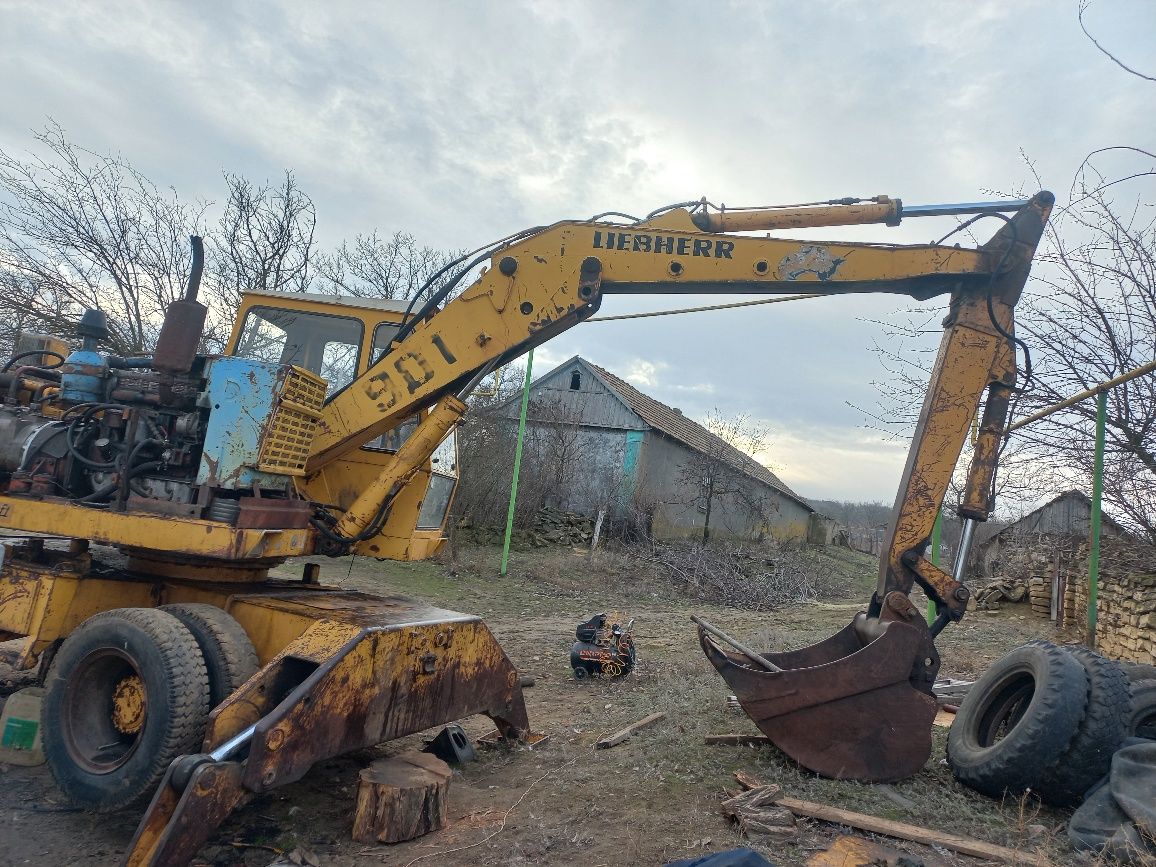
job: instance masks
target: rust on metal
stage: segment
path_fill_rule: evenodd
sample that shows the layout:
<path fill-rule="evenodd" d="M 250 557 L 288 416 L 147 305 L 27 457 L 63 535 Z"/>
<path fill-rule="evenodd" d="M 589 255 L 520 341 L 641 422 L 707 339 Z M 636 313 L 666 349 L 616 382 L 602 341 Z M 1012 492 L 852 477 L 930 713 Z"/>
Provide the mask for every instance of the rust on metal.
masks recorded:
<path fill-rule="evenodd" d="M 859 613 L 851 624 L 827 640 L 801 650 L 762 654 L 782 671 L 755 668 L 743 654 L 725 650 L 700 626 L 700 642 L 706 655 L 736 695 L 743 710 L 773 743 L 806 768 L 831 778 L 883 782 L 900 780 L 920 770 L 931 753 L 931 725 L 937 706 L 930 687 L 939 663 L 925 622 L 903 594 L 890 594 L 878 619 Z"/>
<path fill-rule="evenodd" d="M 984 522 L 993 509 L 992 488 L 1008 413 L 1012 389 L 1003 383 L 993 382 L 989 387 L 968 473 L 963 498 L 958 511 L 962 517 Z"/>
<path fill-rule="evenodd" d="M 307 528 L 313 512 L 313 506 L 305 500 L 265 498 L 261 497 L 241 497 L 238 502 L 240 511 L 235 522 L 236 528 L 271 529 Z"/>
<path fill-rule="evenodd" d="M 376 597 L 361 593 L 310 588 L 238 595 L 230 611 L 244 624 L 249 616 L 304 624 L 303 632 L 212 712 L 204 746 L 207 754 L 240 736 L 248 751 L 243 761 L 208 764 L 197 770 L 179 798 L 159 792 L 140 824 L 129 864 L 184 865 L 235 805 L 248 796 L 299 780 L 316 762 L 477 714 L 489 715 L 505 739 L 522 741 L 531 737 L 519 674 L 482 620 L 403 597 Z M 229 769 L 217 784 L 197 788 L 198 775 L 212 768 Z"/>
<path fill-rule="evenodd" d="M 242 787 L 242 765 L 236 762 L 207 762 L 194 769 L 182 787 L 180 780 L 183 759 L 177 759 L 168 770 L 132 840 L 124 867 L 183 867 L 190 862 L 219 825 L 231 812 L 253 795 Z"/>

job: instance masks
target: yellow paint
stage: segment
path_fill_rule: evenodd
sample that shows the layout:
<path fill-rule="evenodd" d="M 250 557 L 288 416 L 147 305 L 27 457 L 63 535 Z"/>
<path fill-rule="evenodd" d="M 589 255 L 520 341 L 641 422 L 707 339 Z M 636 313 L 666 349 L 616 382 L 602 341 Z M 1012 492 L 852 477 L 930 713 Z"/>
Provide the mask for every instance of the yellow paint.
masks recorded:
<path fill-rule="evenodd" d="M 88 540 L 92 542 L 220 559 L 277 559 L 307 554 L 312 550 L 309 532 L 300 529 L 290 530 L 238 529 L 218 522 L 182 517 L 92 509 L 60 500 L 49 501 L 15 496 L 0 496 L 0 522 L 7 530 L 60 535 L 64 527 L 69 537 Z"/>
<path fill-rule="evenodd" d="M 894 282 L 917 277 L 941 293 L 952 291 L 960 277 L 984 274 L 990 266 L 988 255 L 980 251 L 928 246 L 892 247 L 752 238 L 696 231 L 686 211 L 666 215 L 647 227 L 626 227 L 610 224 L 560 223 L 500 252 L 517 261 L 517 270 L 509 277 L 494 266 L 450 304 L 421 324 L 377 364 L 325 406 L 309 465 L 311 472 L 391 428 L 444 394 L 449 385 L 502 355 L 532 347 L 592 314 L 600 296 L 596 289 L 585 298 L 580 295 L 580 268 L 585 257 L 594 256 L 602 263 L 601 284 L 643 284 L 658 294 L 680 291 L 680 285 L 705 294 L 735 292 L 798 293 L 801 284 L 821 284 L 824 292 L 869 291 L 903 292 Z M 664 252 L 635 251 L 635 237 L 648 238 L 652 247 L 660 241 Z M 605 249 L 613 233 L 615 249 Z"/>
<path fill-rule="evenodd" d="M 112 721 L 115 728 L 123 734 L 134 734 L 140 731 L 144 721 L 146 712 L 146 693 L 140 677 L 134 674 L 124 678 L 114 687 L 113 696 Z"/>

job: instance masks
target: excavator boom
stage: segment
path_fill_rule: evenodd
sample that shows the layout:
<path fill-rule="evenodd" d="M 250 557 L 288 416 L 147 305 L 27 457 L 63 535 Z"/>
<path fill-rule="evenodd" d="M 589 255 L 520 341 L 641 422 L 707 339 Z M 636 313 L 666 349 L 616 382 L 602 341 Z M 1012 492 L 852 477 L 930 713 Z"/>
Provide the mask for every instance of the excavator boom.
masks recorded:
<path fill-rule="evenodd" d="M 943 339 L 902 480 L 874 598 L 849 627 L 819 645 L 779 655 L 726 650 L 714 631 L 700 630 L 703 649 L 764 733 L 802 764 L 828 776 L 895 780 L 919 768 L 929 755 L 937 631 L 964 614 L 968 591 L 921 555 L 983 392 L 988 394 L 962 509 L 968 519 L 984 519 L 991 510 L 991 485 L 1015 375 L 1014 310 L 1054 198 L 1044 191 L 1024 202 L 906 207 L 888 196 L 778 208 L 717 209 L 703 202 L 670 207 L 636 222 L 567 221 L 518 233 L 460 261 L 405 312 L 396 302 L 247 292 L 225 357 L 198 355 L 198 332 L 208 310 L 196 301 L 197 267 L 185 298 L 171 306 L 154 356 L 125 360 L 96 351 L 109 332 L 102 312 L 87 311 L 79 327 L 83 348 L 20 352 L 0 373 L 9 401 L 0 408 L 0 527 L 56 537 L 5 545 L 0 580 L 0 640 L 23 639 L 11 662 L 23 669 L 47 662 L 44 733 L 50 766 L 67 795 L 95 810 L 119 809 L 160 782 L 128 855 L 130 865 L 184 865 L 230 812 L 253 795 L 298 779 L 318 760 L 479 713 L 489 716 L 506 739 L 532 739 L 519 676 L 479 618 L 321 585 L 311 563 L 298 583 L 271 580 L 268 569 L 289 557 L 318 553 L 418 560 L 437 551 L 455 478 L 434 456 L 466 411 L 465 398 L 489 371 L 592 316 L 606 294 L 887 293 L 922 299 L 949 296 Z M 879 223 L 926 214 L 1005 214 L 1002 228 L 980 248 L 784 240 L 734 232 Z M 918 583 L 935 603 L 939 616 L 931 629 L 907 596 Z M 99 563 L 89 542 L 117 547 L 124 558 Z M 449 292 L 484 261 L 489 266 L 456 298 Z"/>

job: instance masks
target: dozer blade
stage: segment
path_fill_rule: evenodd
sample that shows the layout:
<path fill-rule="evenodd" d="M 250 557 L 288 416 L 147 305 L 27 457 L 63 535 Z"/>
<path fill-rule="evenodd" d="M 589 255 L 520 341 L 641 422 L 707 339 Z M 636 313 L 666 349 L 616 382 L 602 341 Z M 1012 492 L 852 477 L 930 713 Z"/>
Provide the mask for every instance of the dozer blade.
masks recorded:
<path fill-rule="evenodd" d="M 202 755 L 180 757 L 172 763 L 137 830 L 125 862 L 133 867 L 184 867 L 232 810 L 256 794 L 299 780 L 316 762 L 477 714 L 489 715 L 507 740 L 525 740 L 529 735 L 529 723 L 517 672 L 481 618 L 439 609 L 402 597 L 382 598 L 354 592 L 297 591 L 240 597 L 235 603 L 265 610 L 269 624 L 296 617 L 310 622 L 300 636 L 213 711 Z"/>
<path fill-rule="evenodd" d="M 781 671 L 763 670 L 743 654 L 726 651 L 700 626 L 700 642 L 708 658 L 734 692 L 743 710 L 772 742 L 801 765 L 825 777 L 887 783 L 909 777 L 922 768 L 931 753 L 931 729 L 937 706 L 931 687 L 939 662 L 924 621 L 904 594 L 893 593 L 888 595 L 879 619 L 860 613 L 850 625 L 823 642 L 795 651 L 761 654 Z M 913 687 L 913 680 L 925 686 L 926 691 Z"/>

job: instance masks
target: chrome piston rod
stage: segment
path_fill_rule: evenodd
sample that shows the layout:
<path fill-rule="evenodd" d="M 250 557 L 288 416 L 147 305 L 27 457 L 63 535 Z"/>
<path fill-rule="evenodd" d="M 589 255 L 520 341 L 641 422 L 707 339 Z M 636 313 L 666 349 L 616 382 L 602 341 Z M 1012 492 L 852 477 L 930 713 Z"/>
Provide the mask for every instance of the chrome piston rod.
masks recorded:
<path fill-rule="evenodd" d="M 901 206 L 900 214 L 902 218 L 915 217 L 958 215 L 966 215 L 990 213 L 1001 213 L 1018 211 L 1030 203 L 1030 198 L 1020 200 L 1006 200 L 982 202 L 915 205 L 910 206 L 905 204 Z"/>

